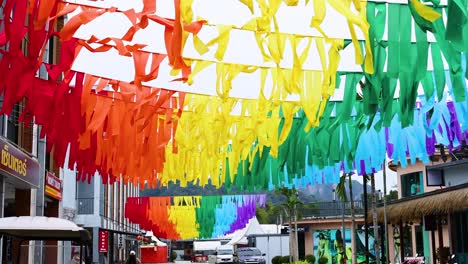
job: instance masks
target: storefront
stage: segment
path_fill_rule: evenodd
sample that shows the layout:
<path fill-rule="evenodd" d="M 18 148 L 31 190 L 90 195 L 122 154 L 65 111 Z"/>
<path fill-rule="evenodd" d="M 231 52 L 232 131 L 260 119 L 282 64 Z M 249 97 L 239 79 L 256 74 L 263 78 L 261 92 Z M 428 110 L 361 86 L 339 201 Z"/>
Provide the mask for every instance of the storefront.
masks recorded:
<path fill-rule="evenodd" d="M 98 252 L 104 259 L 110 263 L 118 262 L 126 260 L 130 251 L 133 250 L 139 253 L 139 243 L 138 239 L 142 234 L 121 231 L 108 229 L 99 228 L 98 248 Z"/>
<path fill-rule="evenodd" d="M 405 256 L 424 256 L 427 261 L 436 262 L 439 257 L 439 253 L 442 249 L 445 260 L 449 254 L 456 254 L 458 263 L 468 263 L 468 240 L 466 236 L 468 229 L 468 184 L 463 184 L 426 193 L 422 195 L 397 200 L 388 204 L 386 211 L 387 219 L 390 224 L 388 227 L 389 241 L 389 252 L 390 260 L 396 263 L 403 262 Z M 379 208 L 378 213 L 380 222 L 383 222 L 384 216 L 383 208 Z"/>
<path fill-rule="evenodd" d="M 27 216 L 31 215 L 31 190 L 38 188 L 40 184 L 39 169 L 39 164 L 37 160 L 10 143 L 5 139 L 0 137 L 0 148 L 1 152 L 0 161 L 0 172 L 2 188 L 4 191 L 4 195 L 1 199 L 3 210 L 2 212 L 4 217 L 17 216 Z M 7 238 L 2 245 L 2 263 L 11 263 L 18 251 L 18 242 Z M 28 250 L 22 250 L 22 254 L 27 255 Z M 27 260 L 26 255 L 21 258 Z"/>

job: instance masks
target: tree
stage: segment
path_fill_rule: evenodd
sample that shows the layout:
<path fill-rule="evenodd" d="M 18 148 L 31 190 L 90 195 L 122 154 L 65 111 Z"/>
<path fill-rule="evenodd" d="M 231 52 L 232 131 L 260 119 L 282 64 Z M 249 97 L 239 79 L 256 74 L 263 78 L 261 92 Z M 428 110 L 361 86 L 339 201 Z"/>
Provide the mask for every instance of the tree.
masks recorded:
<path fill-rule="evenodd" d="M 256 216 L 260 224 L 278 224 L 278 218 L 281 213 L 281 209 L 279 206 L 275 206 L 271 201 L 267 201 L 265 207 L 257 207 L 256 210 Z"/>
<path fill-rule="evenodd" d="M 349 174 L 344 174 L 340 179 L 340 181 L 336 188 L 337 197 L 344 202 L 348 202 L 348 198 L 346 192 L 346 177 L 348 177 L 349 198 L 351 213 L 351 237 L 352 245 L 354 245 L 352 249 L 352 263 L 355 264 L 357 263 L 357 252 L 355 247 L 356 245 L 356 235 L 355 226 L 356 228 L 355 213 L 354 200 L 352 184 L 352 177 L 353 173 L 347 173 Z M 345 233 L 344 231 L 343 234 Z"/>
<path fill-rule="evenodd" d="M 386 197 L 387 201 L 391 201 L 399 199 L 398 198 L 398 191 L 396 190 L 391 190 L 387 196 Z"/>
<path fill-rule="evenodd" d="M 269 216 L 268 210 L 267 207 L 257 207 L 256 210 L 256 217 L 259 223 L 262 224 L 269 224 L 270 221 Z"/>
<path fill-rule="evenodd" d="M 298 256 L 297 233 L 297 209 L 298 205 L 304 204 L 299 200 L 298 196 L 298 192 L 293 185 L 293 188 L 291 189 L 285 187 L 281 187 L 281 188 L 275 191 L 276 194 L 284 196 L 287 200 L 280 205 L 284 210 L 289 220 L 289 226 L 290 248 L 293 263 L 294 262 L 298 261 Z M 295 227 L 293 231 L 291 225 L 294 221 Z"/>
<path fill-rule="evenodd" d="M 346 252 L 346 242 L 345 244 L 346 239 L 345 234 L 346 234 L 345 229 L 345 205 L 348 201 L 346 190 L 346 174 L 344 174 L 340 177 L 340 181 L 339 183 L 336 187 L 336 192 L 337 196 L 342 202 L 342 234 L 343 238 L 342 248 L 343 252 Z"/>

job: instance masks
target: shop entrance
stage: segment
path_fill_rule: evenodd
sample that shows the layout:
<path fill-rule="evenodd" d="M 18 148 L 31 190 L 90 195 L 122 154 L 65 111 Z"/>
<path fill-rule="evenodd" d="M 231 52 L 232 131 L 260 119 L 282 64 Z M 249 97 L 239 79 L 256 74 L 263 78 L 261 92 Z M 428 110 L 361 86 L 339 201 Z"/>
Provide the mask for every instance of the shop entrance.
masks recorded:
<path fill-rule="evenodd" d="M 454 253 L 456 254 L 458 263 L 468 263 L 468 238 L 465 236 L 468 232 L 468 211 L 464 211 L 462 212 L 458 212 L 453 214 L 453 229 Z"/>
<path fill-rule="evenodd" d="M 57 262 L 58 246 L 58 242 L 56 241 L 45 241 L 44 243 L 45 247 L 44 254 L 44 263 L 53 263 Z M 59 217 L 59 202 L 46 196 L 45 198 L 44 209 L 44 216 L 51 217 Z"/>
<path fill-rule="evenodd" d="M 4 217 L 25 216 L 30 216 L 30 198 L 31 194 L 30 190 L 18 189 L 11 183 L 5 180 L 5 188 L 4 211 Z M 19 240 L 14 239 L 10 237 L 6 237 L 3 244 L 2 251 L 2 263 L 15 263 L 17 255 L 19 251 Z M 21 250 L 22 258 L 23 259 L 22 263 L 27 263 L 28 257 L 28 250 Z M 23 245 L 27 245 L 26 241 Z"/>

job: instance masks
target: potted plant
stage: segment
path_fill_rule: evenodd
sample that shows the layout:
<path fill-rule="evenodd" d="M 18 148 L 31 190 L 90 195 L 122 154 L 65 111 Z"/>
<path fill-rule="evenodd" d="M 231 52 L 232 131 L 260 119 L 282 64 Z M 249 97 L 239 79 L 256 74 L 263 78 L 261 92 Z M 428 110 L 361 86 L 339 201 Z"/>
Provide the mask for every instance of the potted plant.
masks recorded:
<path fill-rule="evenodd" d="M 314 255 L 306 255 L 305 258 L 306 261 L 311 264 L 315 264 L 315 261 L 316 259 Z"/>

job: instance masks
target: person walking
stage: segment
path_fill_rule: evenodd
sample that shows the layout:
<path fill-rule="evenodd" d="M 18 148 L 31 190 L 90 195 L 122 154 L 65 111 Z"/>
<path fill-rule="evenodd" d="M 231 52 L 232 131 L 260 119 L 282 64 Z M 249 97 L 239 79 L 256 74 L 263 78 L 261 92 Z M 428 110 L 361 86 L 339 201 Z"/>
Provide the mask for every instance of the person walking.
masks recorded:
<path fill-rule="evenodd" d="M 76 254 L 75 252 L 70 262 L 70 264 L 85 264 L 85 262 L 83 261 L 80 262 L 80 255 L 77 251 Z"/>
<path fill-rule="evenodd" d="M 124 263 L 127 264 L 141 264 L 141 261 L 136 257 L 136 253 L 133 249 L 132 252 L 131 250 L 128 258 L 126 262 Z"/>

